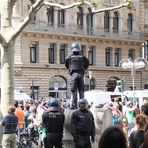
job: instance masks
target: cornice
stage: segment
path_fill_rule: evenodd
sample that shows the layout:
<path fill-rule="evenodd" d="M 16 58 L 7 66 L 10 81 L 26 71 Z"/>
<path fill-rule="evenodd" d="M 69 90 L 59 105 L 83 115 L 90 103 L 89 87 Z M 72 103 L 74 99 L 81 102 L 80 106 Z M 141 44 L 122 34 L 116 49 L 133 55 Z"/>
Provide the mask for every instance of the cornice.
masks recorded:
<path fill-rule="evenodd" d="M 62 34 L 47 32 L 43 32 L 37 31 L 39 32 L 35 31 L 37 32 L 32 31 L 28 31 L 24 30 L 22 33 L 22 36 L 28 37 L 32 37 L 39 38 L 37 37 L 43 38 L 62 40 L 77 40 L 85 42 L 102 43 L 104 42 L 105 43 L 123 44 L 130 45 L 139 45 L 145 41 L 142 40 L 136 40 L 120 38 L 114 38 L 98 36 L 87 36 L 71 34 Z"/>

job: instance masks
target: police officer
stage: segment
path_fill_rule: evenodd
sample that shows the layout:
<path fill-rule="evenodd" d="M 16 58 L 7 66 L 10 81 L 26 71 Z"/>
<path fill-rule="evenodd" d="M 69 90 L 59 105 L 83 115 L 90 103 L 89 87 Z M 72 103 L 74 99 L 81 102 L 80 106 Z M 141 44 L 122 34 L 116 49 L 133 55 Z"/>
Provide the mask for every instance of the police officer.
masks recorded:
<path fill-rule="evenodd" d="M 46 137 L 44 141 L 45 145 L 45 148 L 54 148 L 52 147 L 58 148 L 62 148 L 63 129 L 64 122 L 65 120 L 65 116 L 63 112 L 61 111 L 60 104 L 59 100 L 54 98 L 51 98 L 48 103 L 49 107 L 48 111 L 44 113 L 43 118 L 43 125 L 45 126 L 46 132 Z"/>
<path fill-rule="evenodd" d="M 73 54 L 66 58 L 65 65 L 65 66 L 69 71 L 70 76 L 71 74 L 71 84 L 72 100 L 72 105 L 71 109 L 73 109 L 77 108 L 77 90 L 79 93 L 79 97 L 80 99 L 84 98 L 84 77 L 85 71 L 89 66 L 89 60 L 83 55 L 81 51 L 81 47 L 79 43 L 78 42 L 74 42 L 71 46 L 71 51 L 72 49 Z"/>
<path fill-rule="evenodd" d="M 91 148 L 91 142 L 93 143 L 95 140 L 95 126 L 93 114 L 87 109 L 88 103 L 86 99 L 80 99 L 78 103 L 79 105 L 79 109 L 73 112 L 72 114 L 70 126 L 71 128 L 71 134 L 72 134 L 75 145 L 75 148 Z"/>

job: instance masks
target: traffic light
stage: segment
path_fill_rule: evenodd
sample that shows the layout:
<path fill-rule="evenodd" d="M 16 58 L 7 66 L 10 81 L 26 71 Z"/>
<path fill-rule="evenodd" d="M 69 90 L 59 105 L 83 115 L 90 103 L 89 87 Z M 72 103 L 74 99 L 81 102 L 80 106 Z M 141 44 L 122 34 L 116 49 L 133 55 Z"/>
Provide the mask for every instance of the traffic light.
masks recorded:
<path fill-rule="evenodd" d="M 126 91 L 125 90 L 125 80 L 121 79 L 122 80 L 117 80 L 116 85 L 120 92 Z"/>

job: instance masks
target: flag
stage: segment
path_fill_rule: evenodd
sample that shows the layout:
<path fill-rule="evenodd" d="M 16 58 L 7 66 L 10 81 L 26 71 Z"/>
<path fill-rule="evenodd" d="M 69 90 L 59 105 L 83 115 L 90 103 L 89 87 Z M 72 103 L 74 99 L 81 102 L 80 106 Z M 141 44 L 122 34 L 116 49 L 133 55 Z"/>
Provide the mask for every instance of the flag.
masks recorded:
<path fill-rule="evenodd" d="M 34 87 L 33 79 L 32 81 L 31 92 L 31 93 L 30 97 L 34 100 L 35 100 L 35 96 Z"/>

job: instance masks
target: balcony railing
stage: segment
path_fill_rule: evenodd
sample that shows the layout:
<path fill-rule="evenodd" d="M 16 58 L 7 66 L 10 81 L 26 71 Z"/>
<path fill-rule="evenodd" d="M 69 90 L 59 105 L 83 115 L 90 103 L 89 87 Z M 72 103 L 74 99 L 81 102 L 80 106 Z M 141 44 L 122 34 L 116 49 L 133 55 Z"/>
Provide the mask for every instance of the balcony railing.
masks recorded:
<path fill-rule="evenodd" d="M 24 29 L 27 31 L 32 31 L 49 32 L 63 34 L 68 34 L 73 35 L 71 34 L 86 36 L 102 37 L 113 38 L 127 39 L 136 40 L 143 40 L 143 33 L 141 32 L 134 32 L 134 31 L 129 33 L 127 29 L 127 31 L 119 30 L 116 32 L 112 31 L 114 30 L 110 30 L 106 31 L 104 28 L 92 27 L 83 27 L 83 29 L 75 25 L 55 26 L 51 26 L 45 23 L 36 23 L 34 24 L 30 24 Z"/>

